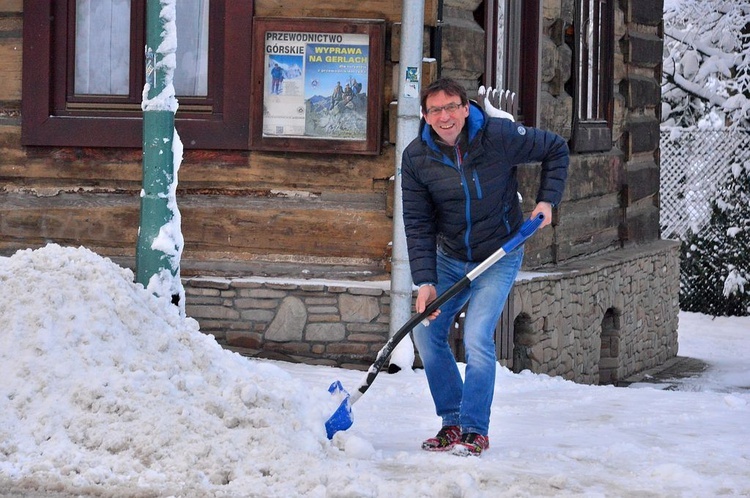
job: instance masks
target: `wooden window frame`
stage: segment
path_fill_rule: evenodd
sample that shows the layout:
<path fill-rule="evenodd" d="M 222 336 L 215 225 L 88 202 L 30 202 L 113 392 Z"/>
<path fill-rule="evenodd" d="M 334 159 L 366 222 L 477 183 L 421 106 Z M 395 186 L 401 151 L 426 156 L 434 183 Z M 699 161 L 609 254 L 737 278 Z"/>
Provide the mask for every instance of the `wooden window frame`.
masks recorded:
<path fill-rule="evenodd" d="M 486 56 L 485 73 L 482 78 L 482 84 L 489 87 L 512 91 L 517 95 L 518 109 L 517 120 L 528 126 L 537 126 L 538 122 L 540 79 L 540 49 L 541 17 L 540 2 L 536 0 L 484 0 L 483 13 L 479 21 L 485 30 L 486 38 Z M 505 25 L 501 34 L 497 22 L 498 8 L 505 14 Z M 498 43 L 502 43 L 504 58 L 502 62 L 498 60 Z M 497 74 L 502 74 L 502 82 L 498 82 Z M 503 63 L 503 68 L 498 67 L 499 62 Z"/>
<path fill-rule="evenodd" d="M 142 148 L 142 114 L 140 110 L 140 90 L 143 86 L 144 70 L 136 63 L 144 57 L 138 43 L 131 43 L 131 82 L 130 95 L 126 98 L 76 97 L 73 93 L 73 65 L 69 58 L 74 57 L 75 24 L 70 14 L 73 1 L 24 0 L 23 68 L 22 85 L 22 145 L 31 146 L 115 147 Z M 179 98 L 180 106 L 175 118 L 176 126 L 186 149 L 247 149 L 249 137 L 250 76 L 253 2 L 222 0 L 213 0 L 209 23 L 209 95 L 205 98 Z M 131 30 L 134 41 L 143 32 L 145 21 L 145 0 L 133 0 L 132 17 L 137 23 Z M 134 13 L 143 12 L 141 19 Z"/>
<path fill-rule="evenodd" d="M 576 5 L 576 21 L 572 27 L 573 35 L 572 45 L 574 61 L 575 81 L 573 136 L 571 140 L 571 149 L 575 152 L 595 152 L 612 150 L 613 98 L 614 38 L 614 0 L 577 0 Z M 585 33 L 588 22 L 594 22 L 598 28 L 593 31 L 593 46 L 588 49 L 595 51 L 593 72 L 599 82 L 592 90 L 596 95 L 589 94 L 588 72 L 582 66 L 582 58 L 587 57 L 583 50 Z M 584 13 L 589 11 L 589 6 L 594 2 L 595 17 L 593 21 L 584 18 Z"/>
<path fill-rule="evenodd" d="M 527 126 L 539 126 L 539 112 L 540 64 L 541 2 L 534 0 L 524 0 L 522 3 L 520 43 L 521 47 L 519 78 L 519 120 Z"/>

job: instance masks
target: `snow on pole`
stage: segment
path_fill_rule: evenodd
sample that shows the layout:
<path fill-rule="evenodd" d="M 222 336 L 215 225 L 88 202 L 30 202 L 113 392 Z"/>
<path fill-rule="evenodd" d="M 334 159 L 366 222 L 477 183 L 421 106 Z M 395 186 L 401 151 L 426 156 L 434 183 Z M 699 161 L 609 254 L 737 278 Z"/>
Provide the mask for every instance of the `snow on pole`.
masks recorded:
<path fill-rule="evenodd" d="M 184 291 L 180 279 L 179 264 L 184 243 L 181 231 L 181 219 L 176 200 L 177 174 L 182 157 L 182 144 L 174 127 L 174 116 L 178 106 L 173 83 L 174 72 L 176 65 L 176 0 L 148 0 L 146 7 L 145 83 L 142 96 L 143 124 L 143 187 L 141 192 L 140 221 L 136 251 L 136 280 L 158 297 L 167 297 L 184 312 Z"/>

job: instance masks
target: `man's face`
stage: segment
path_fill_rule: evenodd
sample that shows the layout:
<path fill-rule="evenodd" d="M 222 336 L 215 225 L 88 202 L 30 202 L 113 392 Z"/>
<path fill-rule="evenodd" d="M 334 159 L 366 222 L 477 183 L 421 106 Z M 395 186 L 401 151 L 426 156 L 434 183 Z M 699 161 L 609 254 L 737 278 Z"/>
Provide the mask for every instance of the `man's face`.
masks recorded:
<path fill-rule="evenodd" d="M 449 96 L 442 90 L 427 97 L 426 102 L 426 109 L 423 110 L 425 120 L 435 131 L 442 140 L 450 145 L 454 145 L 460 133 L 464 126 L 469 113 L 468 105 L 462 105 L 459 96 Z M 452 107 L 452 104 L 459 106 L 452 112 L 445 108 L 447 106 Z"/>

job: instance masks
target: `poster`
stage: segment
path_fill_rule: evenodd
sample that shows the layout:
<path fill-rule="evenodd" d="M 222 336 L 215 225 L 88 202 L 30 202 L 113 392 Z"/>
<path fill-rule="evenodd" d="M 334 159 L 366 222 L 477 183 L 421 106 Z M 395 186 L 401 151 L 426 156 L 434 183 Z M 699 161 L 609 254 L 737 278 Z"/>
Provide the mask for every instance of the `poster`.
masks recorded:
<path fill-rule="evenodd" d="M 266 31 L 264 43 L 264 68 L 262 137 L 283 137 L 309 139 L 330 139 L 348 141 L 363 141 L 368 139 L 368 80 L 370 35 L 357 33 Z"/>

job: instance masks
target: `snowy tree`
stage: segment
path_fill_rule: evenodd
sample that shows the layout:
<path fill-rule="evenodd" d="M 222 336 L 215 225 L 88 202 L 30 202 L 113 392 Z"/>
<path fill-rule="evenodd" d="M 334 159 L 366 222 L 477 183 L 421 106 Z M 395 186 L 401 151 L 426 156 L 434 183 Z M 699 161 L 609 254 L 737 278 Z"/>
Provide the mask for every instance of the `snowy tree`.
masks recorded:
<path fill-rule="evenodd" d="M 728 180 L 718 190 L 716 198 L 711 203 L 711 221 L 699 234 L 691 234 L 682 242 L 680 308 L 684 310 L 704 313 L 712 315 L 745 316 L 750 314 L 750 241 L 750 162 L 732 165 Z"/>
<path fill-rule="evenodd" d="M 711 130 L 736 129 L 738 134 L 750 127 L 750 0 L 664 0 L 664 57 L 662 87 L 662 126 L 670 129 L 672 139 L 678 140 L 684 129 Z M 742 137 L 732 134 L 736 139 L 736 146 L 729 149 L 729 156 L 714 153 L 712 166 L 726 172 L 724 178 L 708 187 L 710 192 L 701 191 L 710 199 L 710 218 L 682 237 L 680 309 L 715 315 L 750 315 L 750 166 Z"/>
<path fill-rule="evenodd" d="M 747 128 L 750 123 L 750 0 L 666 0 L 664 15 L 664 42 L 665 52 L 662 83 L 662 118 L 664 126 L 697 127 L 705 129 L 742 127 Z"/>

